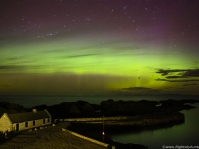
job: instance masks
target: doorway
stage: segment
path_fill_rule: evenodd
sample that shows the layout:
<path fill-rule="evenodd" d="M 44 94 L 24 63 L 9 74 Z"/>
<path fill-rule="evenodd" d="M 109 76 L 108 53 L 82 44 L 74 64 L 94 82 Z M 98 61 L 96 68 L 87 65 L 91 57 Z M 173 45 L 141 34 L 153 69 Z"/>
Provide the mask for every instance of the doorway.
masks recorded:
<path fill-rule="evenodd" d="M 16 126 L 16 131 L 19 131 L 19 123 L 17 123 Z"/>

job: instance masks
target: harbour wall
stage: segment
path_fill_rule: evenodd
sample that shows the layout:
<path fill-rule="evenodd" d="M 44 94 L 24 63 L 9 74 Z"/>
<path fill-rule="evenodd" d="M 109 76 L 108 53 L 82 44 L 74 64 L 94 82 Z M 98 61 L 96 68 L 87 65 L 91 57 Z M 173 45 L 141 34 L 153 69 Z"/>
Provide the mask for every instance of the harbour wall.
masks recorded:
<path fill-rule="evenodd" d="M 99 141 L 85 136 L 74 132 L 64 128 L 62 128 L 62 131 L 66 132 L 78 137 L 83 139 L 94 143 L 102 146 L 108 148 L 109 144 L 107 144 L 103 142 L 101 142 Z"/>

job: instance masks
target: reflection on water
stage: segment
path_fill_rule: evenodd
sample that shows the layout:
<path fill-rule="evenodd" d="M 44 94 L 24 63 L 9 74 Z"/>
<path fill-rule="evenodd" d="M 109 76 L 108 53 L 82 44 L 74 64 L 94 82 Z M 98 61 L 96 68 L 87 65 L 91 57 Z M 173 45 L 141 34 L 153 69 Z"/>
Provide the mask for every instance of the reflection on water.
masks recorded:
<path fill-rule="evenodd" d="M 180 111 L 185 114 L 185 121 L 183 124 L 175 125 L 171 127 L 166 126 L 168 127 L 161 128 L 163 127 L 156 128 L 152 128 L 145 130 L 139 131 L 132 131 L 116 134 L 115 133 L 111 135 L 112 139 L 119 142 L 124 143 L 136 143 L 145 145 L 149 147 L 149 149 L 158 149 L 162 148 L 162 145 L 190 145 L 199 145 L 198 139 L 199 137 L 199 120 L 198 116 L 199 110 L 199 103 L 193 105 L 197 107 L 196 109 L 186 110 Z"/>

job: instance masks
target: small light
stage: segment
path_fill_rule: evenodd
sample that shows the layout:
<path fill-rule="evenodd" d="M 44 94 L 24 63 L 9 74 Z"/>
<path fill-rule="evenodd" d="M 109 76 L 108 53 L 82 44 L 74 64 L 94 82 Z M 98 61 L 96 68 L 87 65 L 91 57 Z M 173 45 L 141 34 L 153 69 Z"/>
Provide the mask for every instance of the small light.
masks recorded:
<path fill-rule="evenodd" d="M 105 134 L 103 131 L 102 135 L 104 136 Z"/>

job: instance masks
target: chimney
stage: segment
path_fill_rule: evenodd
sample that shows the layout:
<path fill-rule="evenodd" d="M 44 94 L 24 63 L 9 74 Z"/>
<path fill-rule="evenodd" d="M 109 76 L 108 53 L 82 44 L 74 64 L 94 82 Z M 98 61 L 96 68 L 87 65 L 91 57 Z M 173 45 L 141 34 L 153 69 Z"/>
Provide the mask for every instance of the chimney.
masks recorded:
<path fill-rule="evenodd" d="M 36 113 L 37 111 L 37 109 L 32 109 L 33 113 Z"/>

